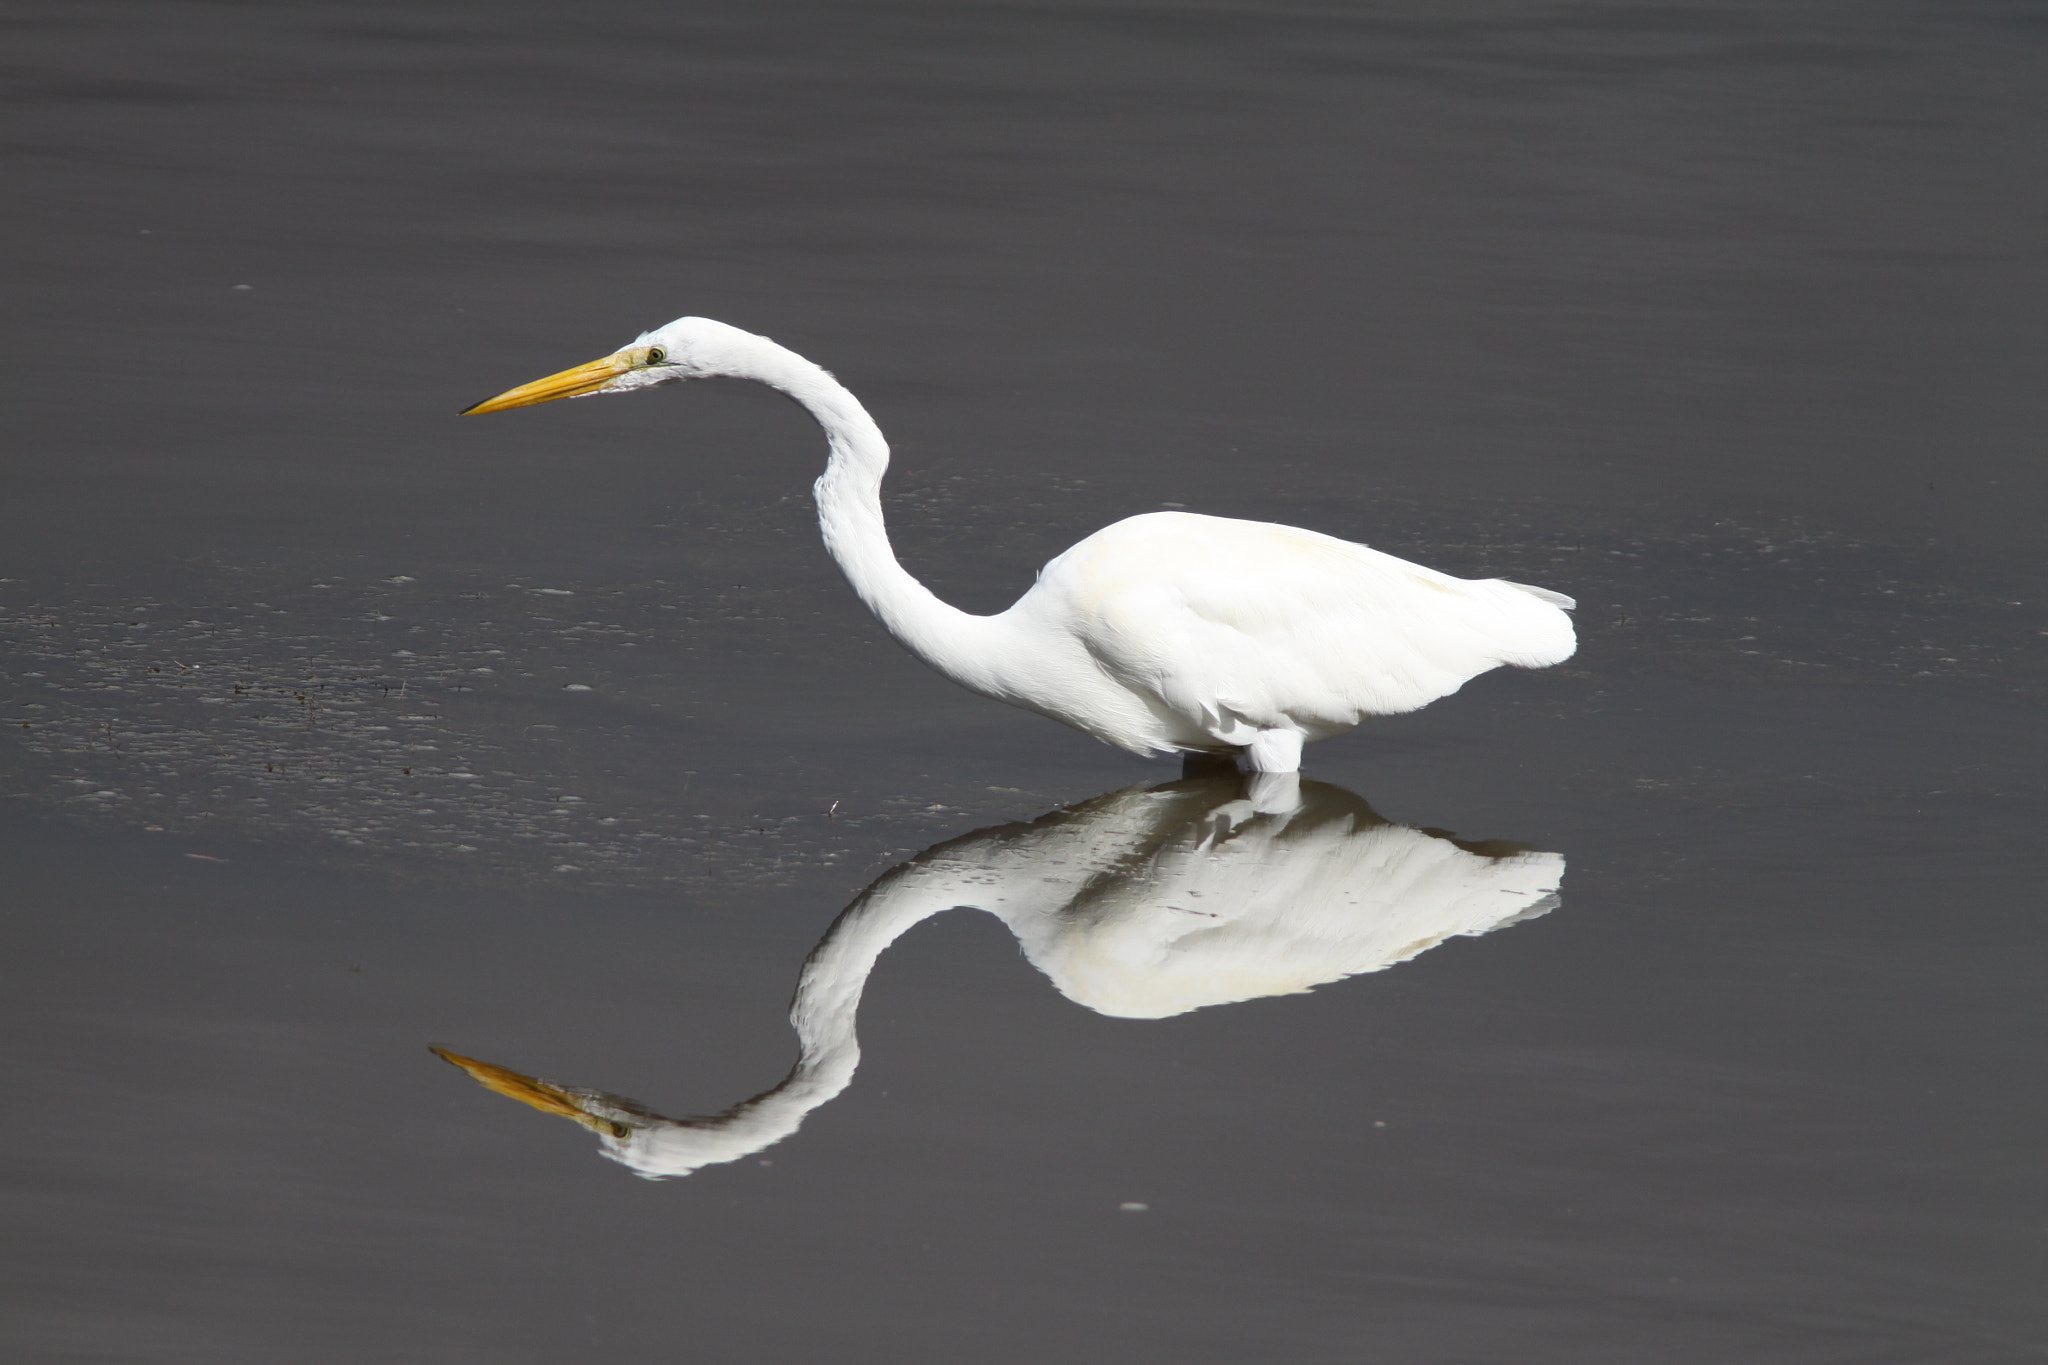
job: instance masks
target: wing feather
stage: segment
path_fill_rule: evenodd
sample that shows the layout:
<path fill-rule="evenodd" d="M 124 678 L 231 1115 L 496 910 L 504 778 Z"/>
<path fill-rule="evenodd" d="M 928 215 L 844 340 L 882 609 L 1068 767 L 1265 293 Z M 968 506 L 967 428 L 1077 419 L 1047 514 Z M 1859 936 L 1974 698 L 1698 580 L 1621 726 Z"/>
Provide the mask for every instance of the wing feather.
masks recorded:
<path fill-rule="evenodd" d="M 1105 672 L 1229 742 L 1247 742 L 1225 732 L 1294 724 L 1314 734 L 1349 728 L 1365 716 L 1413 711 L 1502 663 L 1537 668 L 1569 658 L 1576 644 L 1562 595 L 1499 580 L 1462 580 L 1365 547 L 1297 528 L 1176 513 L 1131 518 L 1095 534 L 1049 565 L 1039 586 L 1061 598 L 1061 617 Z"/>

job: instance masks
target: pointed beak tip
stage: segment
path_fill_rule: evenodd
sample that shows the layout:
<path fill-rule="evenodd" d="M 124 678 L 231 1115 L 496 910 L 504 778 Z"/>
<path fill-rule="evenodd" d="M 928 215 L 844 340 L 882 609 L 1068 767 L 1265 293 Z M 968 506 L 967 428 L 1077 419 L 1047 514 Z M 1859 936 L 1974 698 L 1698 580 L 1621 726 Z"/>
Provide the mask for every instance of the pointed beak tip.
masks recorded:
<path fill-rule="evenodd" d="M 478 415 L 600 392 L 629 367 L 615 355 L 601 358 L 517 387 L 464 409 L 459 415 Z"/>
<path fill-rule="evenodd" d="M 463 1071 L 484 1088 L 547 1113 L 570 1119 L 594 1130 L 605 1121 L 587 1112 L 570 1092 L 557 1085 L 496 1065 L 458 1054 L 431 1044 L 429 1050 Z"/>

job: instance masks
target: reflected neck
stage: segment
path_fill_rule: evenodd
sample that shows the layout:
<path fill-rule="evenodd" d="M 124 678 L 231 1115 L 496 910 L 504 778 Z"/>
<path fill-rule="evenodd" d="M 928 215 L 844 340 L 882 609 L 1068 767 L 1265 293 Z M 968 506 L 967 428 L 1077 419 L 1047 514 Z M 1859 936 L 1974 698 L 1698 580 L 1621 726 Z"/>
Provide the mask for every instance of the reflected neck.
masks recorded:
<path fill-rule="evenodd" d="M 736 1127 L 756 1128 L 769 1142 L 791 1133 L 809 1112 L 840 1094 L 850 1083 L 861 1059 L 855 1023 L 865 984 L 883 951 L 912 926 L 951 906 L 950 900 L 889 895 L 900 874 L 882 877 L 841 914 L 805 963 L 789 1015 L 800 1044 L 799 1060 L 778 1086 L 736 1107 L 721 1121 Z"/>

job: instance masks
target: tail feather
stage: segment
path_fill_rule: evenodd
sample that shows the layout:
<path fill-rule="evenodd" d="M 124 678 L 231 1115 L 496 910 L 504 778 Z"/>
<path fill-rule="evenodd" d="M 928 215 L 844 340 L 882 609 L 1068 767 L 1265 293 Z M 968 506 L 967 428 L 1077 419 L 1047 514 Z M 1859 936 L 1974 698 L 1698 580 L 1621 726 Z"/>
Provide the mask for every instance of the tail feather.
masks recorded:
<path fill-rule="evenodd" d="M 1574 610 L 1577 604 L 1574 598 L 1546 589 L 1505 580 L 1496 580 L 1504 585 L 1528 594 L 1554 606 L 1567 610 Z"/>

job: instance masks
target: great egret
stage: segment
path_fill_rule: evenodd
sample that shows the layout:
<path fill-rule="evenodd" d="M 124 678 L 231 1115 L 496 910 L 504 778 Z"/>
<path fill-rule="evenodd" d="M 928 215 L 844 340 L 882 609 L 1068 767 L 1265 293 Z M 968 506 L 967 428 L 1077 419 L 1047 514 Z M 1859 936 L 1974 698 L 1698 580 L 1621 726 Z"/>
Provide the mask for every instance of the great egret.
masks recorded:
<path fill-rule="evenodd" d="M 808 1114 L 847 1088 L 860 1058 L 854 1020 L 867 977 L 888 945 L 922 920 L 957 906 L 987 910 L 1007 924 L 1028 959 L 1069 999 L 1107 1016 L 1158 1019 L 1209 1006 L 1290 993 L 1407 961 L 1452 936 L 1482 934 L 1554 909 L 1565 859 L 1517 845 L 1460 842 L 1445 834 L 1387 822 L 1349 790 L 1287 774 L 1198 778 L 1113 792 L 1038 818 L 977 831 L 934 846 L 875 880 L 835 921 L 803 967 L 790 1016 L 800 1044 L 799 1060 L 783 1083 L 719 1115 L 673 1121 L 621 1096 L 555 1084 L 438 1048 L 434 1051 L 498 1093 L 577 1122 L 598 1134 L 605 1155 L 650 1178 L 688 1174 L 701 1166 L 736 1160 L 793 1134 Z"/>
<path fill-rule="evenodd" d="M 1134 753 L 1240 753 L 1254 771 L 1295 772 L 1303 742 L 1345 733 L 1368 717 L 1416 710 L 1498 665 L 1544 667 L 1563 661 L 1576 649 L 1567 596 L 1498 579 L 1464 580 L 1323 534 L 1288 526 L 1177 512 L 1138 515 L 1099 530 L 1047 564 L 1031 588 L 1006 612 L 977 617 L 942 602 L 898 564 L 888 540 L 879 493 L 890 452 L 878 427 L 856 398 L 822 368 L 766 338 L 705 318 L 685 317 L 649 332 L 612 355 L 511 390 L 466 410 L 474 415 L 564 398 L 629 392 L 698 377 L 743 377 L 777 388 L 807 409 L 827 436 L 830 461 L 814 488 L 825 544 L 862 600 L 911 653 L 968 690 L 1051 717 Z"/>

